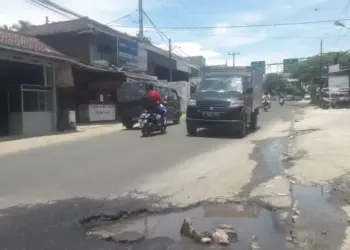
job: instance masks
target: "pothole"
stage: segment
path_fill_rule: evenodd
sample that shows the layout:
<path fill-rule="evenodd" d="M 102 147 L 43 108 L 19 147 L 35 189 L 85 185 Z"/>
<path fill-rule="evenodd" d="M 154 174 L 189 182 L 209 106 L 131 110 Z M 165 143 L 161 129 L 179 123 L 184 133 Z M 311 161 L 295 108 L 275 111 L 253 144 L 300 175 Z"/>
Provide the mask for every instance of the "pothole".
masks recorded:
<path fill-rule="evenodd" d="M 158 238 L 170 238 L 175 246 L 186 247 L 191 246 L 191 249 L 203 249 L 208 246 L 197 243 L 186 237 L 180 236 L 180 230 L 185 218 L 189 218 L 193 226 L 197 232 L 211 232 L 220 225 L 231 225 L 237 233 L 238 241 L 231 241 L 227 249 L 259 249 L 280 249 L 278 250 L 288 249 L 286 243 L 285 231 L 276 218 L 274 213 L 257 205 L 247 204 L 205 204 L 185 211 L 154 215 L 142 214 L 132 218 L 111 221 L 99 220 L 92 221 L 84 225 L 87 235 L 91 235 L 106 240 L 113 241 L 117 243 L 129 243 Z M 189 249 L 187 248 L 178 248 L 181 249 Z"/>
<path fill-rule="evenodd" d="M 338 249 L 339 245 L 343 242 L 346 227 L 348 226 L 347 216 L 336 201 L 340 200 L 339 193 L 335 192 L 331 185 L 311 186 L 292 185 L 292 193 L 294 200 L 295 211 L 298 211 L 293 216 L 295 221 L 293 234 L 299 245 L 303 246 L 307 245 L 310 249 Z"/>

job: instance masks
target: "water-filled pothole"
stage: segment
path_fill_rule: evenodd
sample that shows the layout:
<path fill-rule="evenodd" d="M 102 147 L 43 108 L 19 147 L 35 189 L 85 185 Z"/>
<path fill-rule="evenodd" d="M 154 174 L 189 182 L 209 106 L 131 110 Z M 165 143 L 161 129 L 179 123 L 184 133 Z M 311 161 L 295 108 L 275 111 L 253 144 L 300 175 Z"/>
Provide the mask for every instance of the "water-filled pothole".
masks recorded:
<path fill-rule="evenodd" d="M 113 236 L 127 233 L 131 237 L 142 239 L 164 238 L 165 237 L 172 239 L 172 244 L 178 247 L 177 249 L 189 249 L 187 248 L 180 248 L 185 246 L 198 247 L 199 250 L 208 247 L 194 242 L 189 239 L 181 237 L 180 230 L 184 218 L 190 218 L 196 231 L 200 232 L 214 230 L 219 224 L 225 224 L 232 225 L 236 230 L 238 237 L 238 241 L 231 244 L 227 249 L 252 249 L 251 246 L 259 246 L 259 249 L 277 249 L 281 250 L 286 249 L 285 232 L 275 217 L 274 213 L 256 205 L 240 204 L 207 204 L 184 211 L 165 214 L 153 215 L 140 215 L 134 218 L 130 218 L 117 221 L 112 221 L 97 223 L 95 221 L 93 225 L 85 225 L 87 229 L 87 234 L 107 239 Z M 134 232 L 133 236 L 130 232 Z"/>
<path fill-rule="evenodd" d="M 303 244 L 308 243 L 309 247 L 314 247 L 310 249 L 337 249 L 343 240 L 344 238 L 345 229 L 348 225 L 347 216 L 338 203 L 339 199 L 335 193 L 331 185 L 313 186 L 308 186 L 292 185 L 292 194 L 299 212 L 294 227 L 296 237 L 299 244 Z"/>

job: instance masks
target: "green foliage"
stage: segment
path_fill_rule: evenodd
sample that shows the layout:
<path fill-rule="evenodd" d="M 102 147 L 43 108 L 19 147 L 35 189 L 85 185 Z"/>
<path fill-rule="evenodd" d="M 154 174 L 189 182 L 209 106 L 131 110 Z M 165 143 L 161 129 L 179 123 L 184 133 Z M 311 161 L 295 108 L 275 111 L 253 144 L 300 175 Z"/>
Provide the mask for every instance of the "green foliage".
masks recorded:
<path fill-rule="evenodd" d="M 266 78 L 264 84 L 264 89 L 269 91 L 270 93 L 274 94 L 281 93 L 293 95 L 298 96 L 304 96 L 304 95 L 306 91 L 305 91 L 304 87 L 300 81 L 296 81 L 288 80 L 283 74 L 271 73 L 266 75 Z"/>
<path fill-rule="evenodd" d="M 302 89 L 307 90 L 311 95 L 314 102 L 316 96 L 315 93 L 316 86 L 324 86 L 326 79 L 323 77 L 321 77 L 321 68 L 328 65 L 337 64 L 345 65 L 350 63 L 350 55 L 347 51 L 345 52 L 330 52 L 322 54 L 322 62 L 320 55 L 315 55 L 303 61 L 299 62 L 289 77 L 296 80 L 296 82 L 293 87 L 294 88 L 293 92 L 300 89 L 300 93 Z M 300 88 L 301 84 L 304 87 Z"/>
<path fill-rule="evenodd" d="M 282 92 L 286 89 L 287 83 L 286 79 L 281 75 L 276 73 L 269 73 L 271 74 L 267 74 L 266 77 L 264 84 L 264 89 L 269 91 L 273 93 Z"/>
<path fill-rule="evenodd" d="M 7 25 L 2 25 L 0 28 L 6 30 L 10 30 L 11 28 Z"/>
<path fill-rule="evenodd" d="M 321 55 L 316 55 L 308 58 L 307 60 L 299 62 L 297 66 L 291 74 L 291 78 L 301 81 L 306 84 L 312 84 L 316 83 L 316 84 L 321 82 L 320 78 L 321 74 Z M 329 52 L 323 54 L 322 59 L 322 64 L 323 66 L 335 64 L 350 64 L 350 54 L 343 52 Z"/>
<path fill-rule="evenodd" d="M 12 25 L 11 28 L 11 29 L 19 32 L 28 28 L 32 26 L 30 22 L 21 20 L 19 20 L 18 23 Z"/>
<path fill-rule="evenodd" d="M 11 30 L 19 32 L 24 30 L 32 26 L 32 24 L 31 23 L 27 21 L 19 20 L 18 23 L 14 24 L 13 24 L 10 26 L 6 25 L 2 25 L 1 28 L 7 30 Z"/>
<path fill-rule="evenodd" d="M 149 37 L 143 36 L 143 38 L 141 42 L 145 44 L 151 45 L 152 43 L 151 38 Z M 138 37 L 139 37 L 139 34 L 135 35 Z"/>

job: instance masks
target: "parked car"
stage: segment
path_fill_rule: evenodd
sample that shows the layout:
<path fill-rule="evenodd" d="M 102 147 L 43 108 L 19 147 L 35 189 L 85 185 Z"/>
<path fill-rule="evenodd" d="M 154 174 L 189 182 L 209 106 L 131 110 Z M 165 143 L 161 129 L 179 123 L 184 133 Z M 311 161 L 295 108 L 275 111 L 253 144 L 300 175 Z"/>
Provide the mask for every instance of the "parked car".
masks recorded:
<path fill-rule="evenodd" d="M 158 81 L 153 81 L 142 80 L 138 81 L 127 81 L 123 83 L 119 89 L 118 94 L 118 106 L 117 104 L 118 115 L 121 116 L 122 122 L 124 126 L 128 129 L 132 129 L 134 125 L 138 122 L 140 115 L 143 112 L 140 100 L 141 94 L 145 89 L 146 84 L 152 82 L 155 86 L 155 88 L 166 102 L 165 106 L 167 110 L 167 121 L 172 121 L 176 124 L 180 123 L 181 114 L 182 116 L 180 98 L 176 90 L 165 84 Z"/>
<path fill-rule="evenodd" d="M 306 94 L 305 96 L 304 94 L 304 100 L 310 100 L 311 99 L 311 95 L 310 94 Z"/>

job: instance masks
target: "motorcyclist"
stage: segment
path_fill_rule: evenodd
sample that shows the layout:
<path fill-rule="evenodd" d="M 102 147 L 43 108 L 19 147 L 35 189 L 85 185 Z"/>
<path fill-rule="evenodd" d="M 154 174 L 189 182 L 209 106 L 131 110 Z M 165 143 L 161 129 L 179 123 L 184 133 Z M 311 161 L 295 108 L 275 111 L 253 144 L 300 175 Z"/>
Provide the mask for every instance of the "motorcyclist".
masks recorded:
<path fill-rule="evenodd" d="M 262 101 L 264 102 L 267 101 L 269 105 L 269 108 L 271 104 L 270 101 L 271 97 L 268 91 L 265 91 L 262 97 Z"/>
<path fill-rule="evenodd" d="M 281 106 L 282 105 L 283 105 L 285 100 L 284 96 L 280 91 L 278 94 L 278 100 Z"/>
<path fill-rule="evenodd" d="M 149 112 L 153 112 L 157 114 L 161 115 L 162 121 L 162 123 L 165 127 L 166 123 L 166 111 L 165 107 L 160 105 L 165 105 L 166 102 L 165 102 L 159 94 L 154 88 L 154 86 L 152 83 L 148 83 L 147 85 L 146 83 L 146 91 L 141 94 L 141 96 L 142 104 L 143 108 Z"/>
<path fill-rule="evenodd" d="M 284 99 L 284 95 L 281 93 L 278 94 L 279 101 L 282 99 Z"/>

